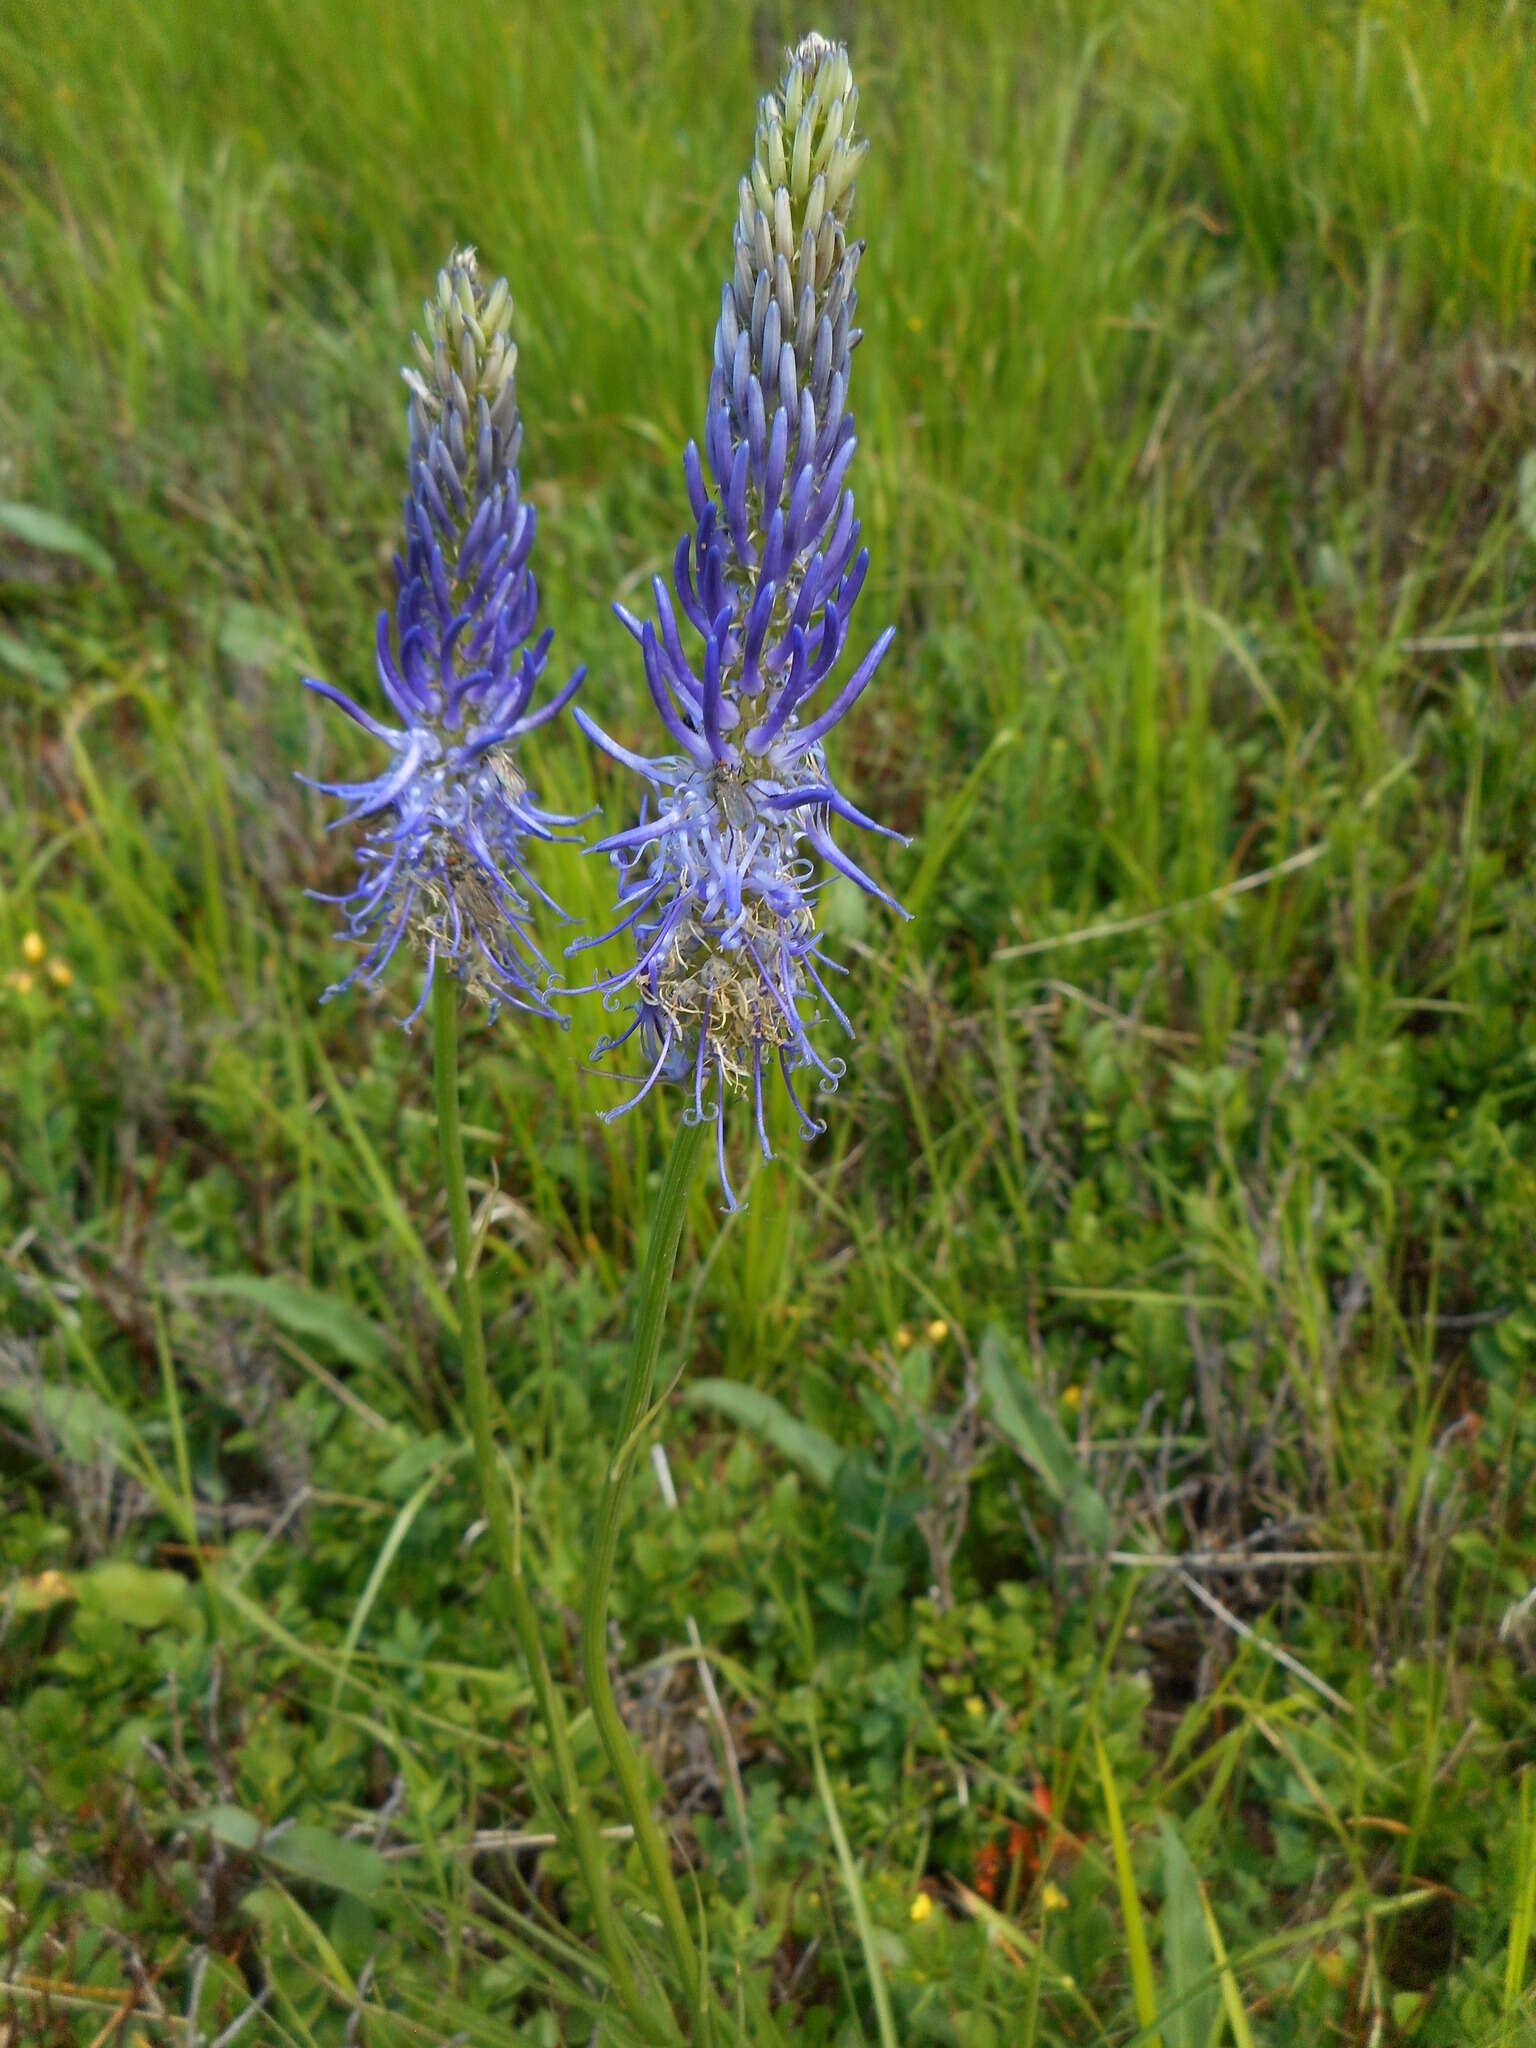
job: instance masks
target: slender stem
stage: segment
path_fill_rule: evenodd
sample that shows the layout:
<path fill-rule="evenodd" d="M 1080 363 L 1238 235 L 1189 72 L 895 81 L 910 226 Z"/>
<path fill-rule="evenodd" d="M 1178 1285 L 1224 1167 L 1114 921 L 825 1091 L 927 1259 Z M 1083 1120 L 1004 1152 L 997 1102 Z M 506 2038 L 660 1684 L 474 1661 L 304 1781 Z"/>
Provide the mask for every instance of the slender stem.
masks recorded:
<path fill-rule="evenodd" d="M 641 1423 L 651 1403 L 656 1362 L 690 1186 L 701 1154 L 705 1126 L 680 1124 L 664 1172 L 647 1251 L 629 1374 L 612 1457 L 603 1492 L 583 1611 L 582 1641 L 585 1682 L 598 1730 L 619 1784 L 685 1991 L 695 2014 L 707 2013 L 706 1990 L 665 1842 L 649 1807 L 641 1766 L 615 1703 L 607 1662 L 606 1626 L 608 1596 L 628 1478 L 637 1449 Z"/>
<path fill-rule="evenodd" d="M 454 1250 L 466 1395 L 472 1428 L 479 1486 L 497 1560 L 509 1587 L 514 1621 L 553 1753 L 564 1811 L 594 1916 L 600 1944 L 620 1998 L 648 2035 L 655 2036 L 656 2024 L 641 1995 L 615 1919 L 600 1839 L 579 1785 L 562 1704 L 551 1678 L 537 1618 L 522 1569 L 519 1539 L 510 1515 L 492 1431 L 490 1395 L 478 1288 L 472 1271 L 472 1237 L 459 1117 L 457 1027 L 457 985 L 450 974 L 438 973 L 433 994 L 434 1067 L 439 1145 Z"/>

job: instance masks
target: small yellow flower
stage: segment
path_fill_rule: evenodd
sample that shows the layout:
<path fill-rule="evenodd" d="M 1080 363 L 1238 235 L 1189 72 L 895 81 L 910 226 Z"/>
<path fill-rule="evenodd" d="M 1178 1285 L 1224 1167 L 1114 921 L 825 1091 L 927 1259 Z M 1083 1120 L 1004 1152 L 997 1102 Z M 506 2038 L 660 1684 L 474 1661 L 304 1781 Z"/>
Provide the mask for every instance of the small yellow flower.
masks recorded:
<path fill-rule="evenodd" d="M 1074 1384 L 1066 1387 L 1061 1393 L 1060 1398 L 1062 1405 L 1074 1412 L 1080 1410 L 1083 1400 L 1083 1389 L 1079 1386 Z"/>
<path fill-rule="evenodd" d="M 1043 1909 L 1048 1912 L 1060 1910 L 1066 1907 L 1068 1902 L 1065 1894 L 1054 1881 L 1048 1880 L 1042 1888 L 1041 1901 Z"/>
<path fill-rule="evenodd" d="M 46 946 L 42 937 L 36 930 L 26 932 L 21 945 L 22 955 L 29 965 L 35 966 L 41 964 L 46 954 Z"/>
<path fill-rule="evenodd" d="M 949 1334 L 949 1328 L 946 1321 L 941 1318 L 934 1318 L 927 1323 L 925 1333 L 930 1342 L 936 1345 L 943 1343 Z"/>
<path fill-rule="evenodd" d="M 64 988 L 71 986 L 74 978 L 72 970 L 68 963 L 57 957 L 48 959 L 47 968 L 48 975 L 57 987 Z"/>
<path fill-rule="evenodd" d="M 914 1341 L 912 1331 L 905 1325 L 900 1325 L 894 1335 L 894 1345 L 897 1352 L 904 1353 L 910 1349 Z"/>
<path fill-rule="evenodd" d="M 19 995 L 25 997 L 31 994 L 34 984 L 34 977 L 25 970 L 13 970 L 5 976 L 6 983 Z"/>
<path fill-rule="evenodd" d="M 972 1718 L 978 1718 L 985 1714 L 986 1708 L 984 1700 L 978 1695 L 973 1694 L 965 1700 L 965 1710 Z"/>
<path fill-rule="evenodd" d="M 933 1911 L 933 1901 L 929 1893 L 920 1890 L 913 1898 L 910 1908 L 910 1919 L 915 1923 L 921 1923 L 930 1917 Z"/>
<path fill-rule="evenodd" d="M 73 1584 L 65 1575 L 56 1569 L 49 1568 L 29 1579 L 23 1578 L 18 1589 L 17 1603 L 23 1613 L 41 1611 L 75 1597 Z"/>

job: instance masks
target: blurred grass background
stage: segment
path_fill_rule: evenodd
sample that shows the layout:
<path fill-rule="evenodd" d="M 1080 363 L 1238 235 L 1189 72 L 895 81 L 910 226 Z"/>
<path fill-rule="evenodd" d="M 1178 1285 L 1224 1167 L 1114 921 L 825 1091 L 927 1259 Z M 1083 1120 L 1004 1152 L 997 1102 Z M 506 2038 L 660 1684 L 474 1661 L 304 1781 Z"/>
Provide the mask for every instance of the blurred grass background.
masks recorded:
<path fill-rule="evenodd" d="M 756 1174 L 739 1221 L 697 1197 L 670 1344 L 687 1374 L 663 1423 L 678 1510 L 641 1473 L 616 1593 L 628 1709 L 680 1831 L 716 1971 L 754 2038 L 826 2043 L 1532 2042 L 1536 1152 L 1530 851 L 1536 787 L 1535 33 L 1517 7 L 1217 0 L 845 5 L 816 22 L 850 40 L 872 152 L 860 184 L 859 506 L 873 558 L 864 638 L 894 619 L 899 645 L 839 745 L 851 793 L 915 837 L 880 870 L 920 915 L 901 932 L 834 892 L 860 1040 L 822 1142 Z M 805 20 L 777 5 L 531 8 L 488 1 L 0 4 L 0 1594 L 0 1892 L 10 2041 L 209 2043 L 258 2001 L 247 2042 L 620 2041 L 563 1858 L 537 1851 L 543 1758 L 482 1542 L 462 1442 L 424 1044 L 392 1029 L 406 1001 L 316 1003 L 339 963 L 321 905 L 348 861 L 294 776 L 364 758 L 296 683 L 309 670 L 365 698 L 403 487 L 400 365 L 422 293 L 455 240 L 512 279 L 544 616 L 610 730 L 645 731 L 637 671 L 609 606 L 671 560 L 756 98 Z M 636 1237 L 663 1142 L 654 1117 L 600 1126 L 594 1001 L 569 1035 L 502 1024 L 465 1048 L 493 1357 L 555 1669 L 571 1682 L 584 1533 L 613 1413 Z M 563 729 L 534 763 L 547 798 L 625 808 L 634 796 Z M 551 886 L 584 919 L 604 908 L 608 870 L 564 853 Z M 663 1959 L 634 1866 L 623 1864 L 624 1923 L 652 1968 Z M 716 1669 L 725 1725 L 708 1715 L 688 1647 L 691 1615 Z M 594 1731 L 576 1723 L 585 1774 L 603 1799 Z"/>

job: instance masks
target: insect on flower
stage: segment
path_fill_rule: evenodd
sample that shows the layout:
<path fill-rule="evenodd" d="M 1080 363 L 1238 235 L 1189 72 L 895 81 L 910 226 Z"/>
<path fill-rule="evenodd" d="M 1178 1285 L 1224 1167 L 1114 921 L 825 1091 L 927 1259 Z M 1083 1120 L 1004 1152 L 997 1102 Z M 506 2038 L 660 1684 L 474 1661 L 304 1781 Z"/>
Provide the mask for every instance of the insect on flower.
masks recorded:
<path fill-rule="evenodd" d="M 683 467 L 695 528 L 677 548 L 671 582 L 653 579 L 654 622 L 615 608 L 639 646 L 647 689 L 670 742 L 666 755 L 647 759 L 621 746 L 578 708 L 574 715 L 592 741 L 650 785 L 637 825 L 597 842 L 618 869 L 619 922 L 591 946 L 623 934 L 635 944 L 634 964 L 598 983 L 612 1007 L 630 989 L 636 1010 L 627 1030 L 598 1044 L 599 1059 L 637 1037 L 646 1071 L 636 1092 L 608 1117 L 626 1114 L 662 1080 L 686 1086 L 691 1120 L 715 1119 L 720 1176 L 728 1208 L 737 1206 L 725 1169 L 726 1098 L 750 1094 L 762 1154 L 771 1159 L 763 1087 L 776 1065 L 807 1138 L 825 1127 L 804 1105 L 795 1078 L 813 1069 L 822 1093 L 835 1090 L 845 1062 L 820 1050 L 814 1033 L 828 1016 L 851 1036 L 852 1025 L 827 984 L 842 968 L 827 955 L 817 921 L 818 861 L 900 912 L 900 906 L 831 837 L 834 820 L 900 839 L 856 807 L 831 782 L 823 743 L 874 677 L 894 637 L 887 628 L 839 686 L 833 683 L 868 564 L 847 479 L 856 444 L 848 400 L 861 244 L 846 239 L 856 170 L 868 146 L 853 135 L 858 96 L 846 50 L 812 34 L 788 52 L 781 85 L 761 101 L 753 162 L 740 187 L 733 273 L 722 294 L 702 456 L 690 442 Z"/>
<path fill-rule="evenodd" d="M 578 821 L 538 809 L 518 761 L 518 742 L 556 717 L 582 684 L 583 668 L 537 710 L 530 709 L 553 636 L 549 629 L 530 644 L 539 603 L 530 563 L 537 515 L 520 496 L 518 461 L 522 435 L 516 399 L 512 304 L 505 278 L 484 289 L 473 249 L 454 251 L 425 307 L 426 337 L 413 337 L 418 366 L 407 368 L 410 490 L 405 503 L 406 550 L 395 557 L 396 611 L 378 622 L 377 667 L 381 688 L 399 724 L 382 723 L 328 682 L 305 681 L 391 750 L 390 762 L 369 781 L 311 784 L 352 806 L 338 824 L 363 824 L 357 886 L 339 898 L 349 936 L 368 950 L 326 999 L 357 982 L 375 986 L 404 941 L 425 963 L 424 986 L 406 1028 L 422 1013 L 438 969 L 450 972 L 494 1013 L 504 1003 L 550 1016 L 551 969 L 533 940 L 530 894 L 557 909 L 527 868 L 529 842 L 551 840 Z"/>

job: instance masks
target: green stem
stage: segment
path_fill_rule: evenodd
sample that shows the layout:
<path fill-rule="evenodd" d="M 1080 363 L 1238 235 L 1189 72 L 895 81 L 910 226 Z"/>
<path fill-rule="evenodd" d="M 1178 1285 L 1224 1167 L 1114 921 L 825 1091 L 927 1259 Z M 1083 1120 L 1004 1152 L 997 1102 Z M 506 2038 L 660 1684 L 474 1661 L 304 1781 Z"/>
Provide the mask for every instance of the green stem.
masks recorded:
<path fill-rule="evenodd" d="M 666 1845 L 650 1809 L 641 1766 L 617 1708 L 608 1671 L 606 1630 L 608 1596 L 628 1478 L 638 1446 L 639 1426 L 651 1404 L 655 1367 L 690 1186 L 700 1157 L 706 1126 L 680 1124 L 665 1168 L 646 1255 L 638 1317 L 624 1400 L 602 1497 L 583 1610 L 582 1644 L 585 1680 L 597 1727 L 621 1790 L 685 1991 L 696 2016 L 707 2011 L 706 1990 Z"/>
<path fill-rule="evenodd" d="M 457 1022 L 458 987 L 452 976 L 444 971 L 436 977 L 433 998 L 434 1068 L 439 1145 L 454 1250 L 466 1395 L 472 1428 L 479 1486 L 497 1560 L 509 1587 L 514 1622 L 551 1745 L 565 1814 L 594 1915 L 600 1945 L 622 2002 L 650 2037 L 657 2027 L 642 1998 L 615 1919 L 600 1839 L 578 1782 L 562 1704 L 550 1676 L 537 1617 L 522 1569 L 519 1537 L 511 1519 L 492 1432 L 490 1394 L 478 1289 L 473 1275 L 471 1224 L 459 1118 Z"/>

